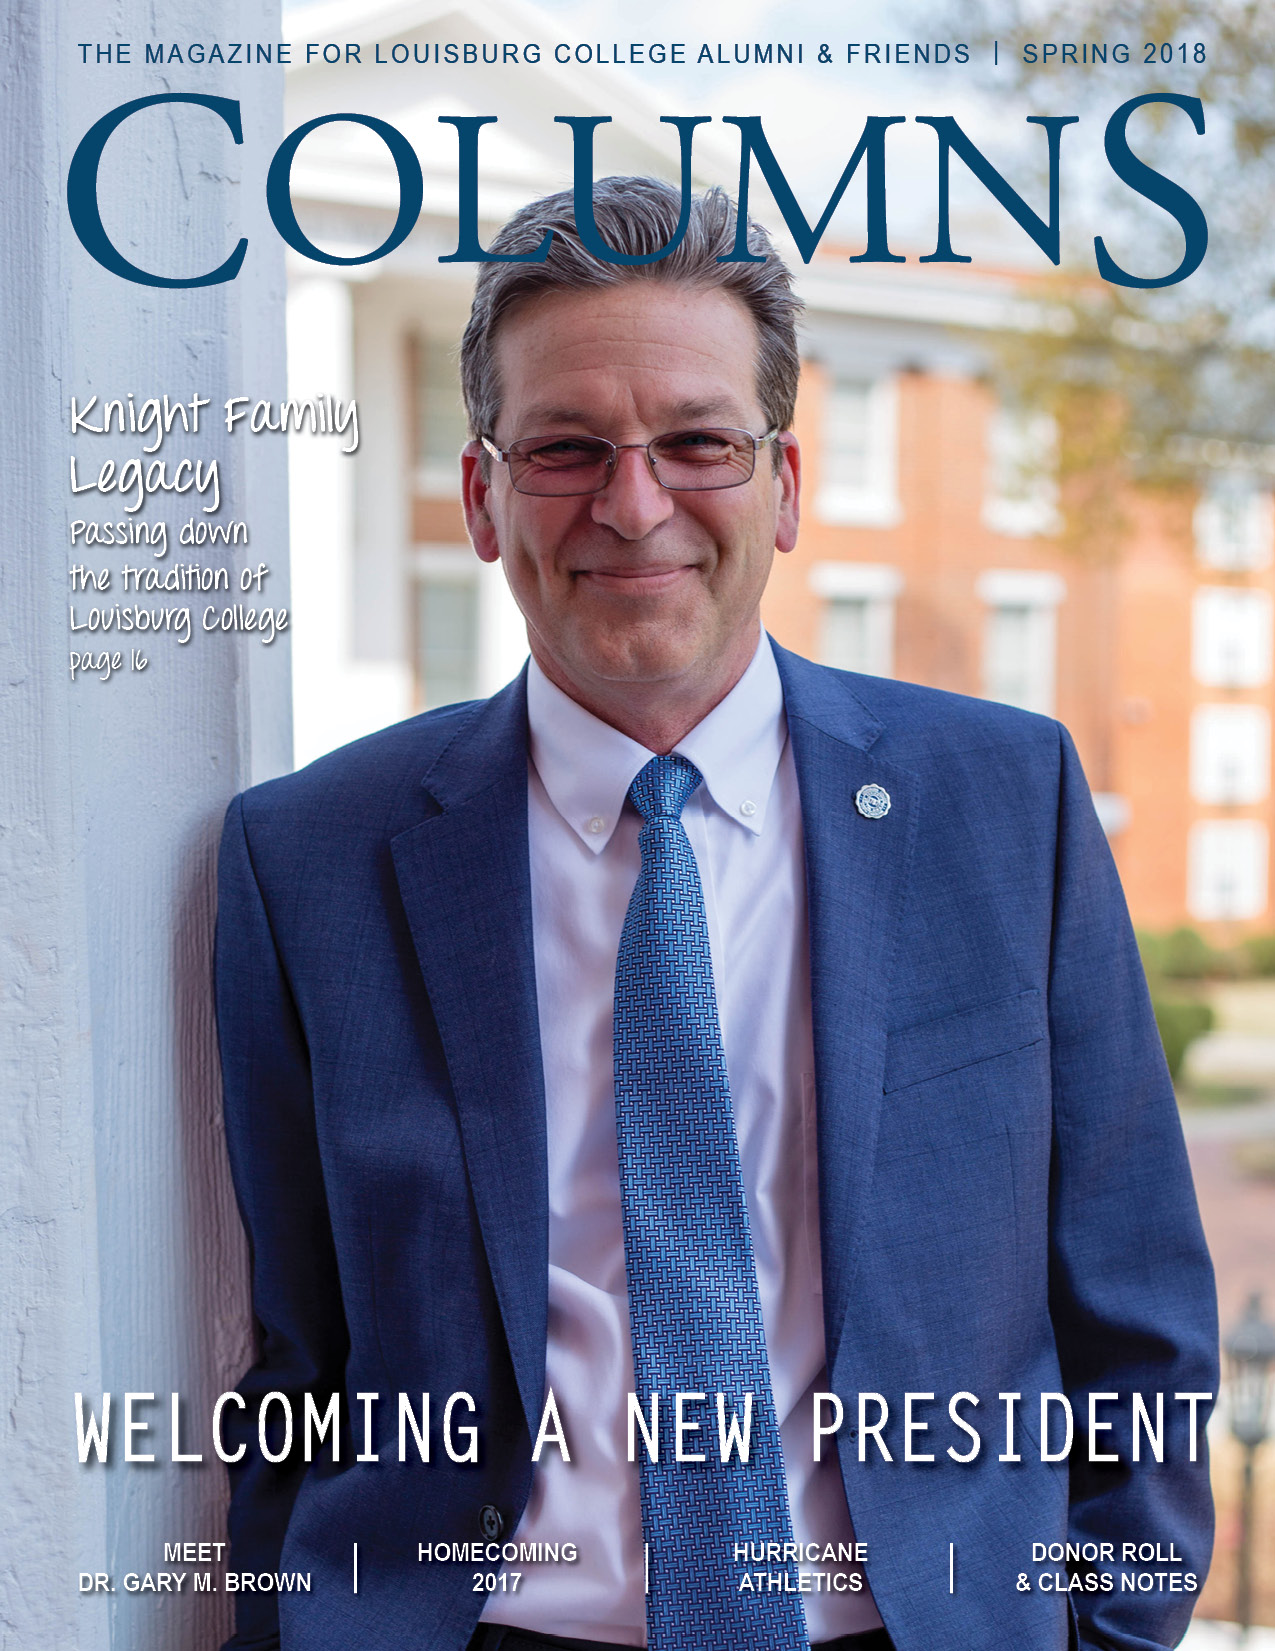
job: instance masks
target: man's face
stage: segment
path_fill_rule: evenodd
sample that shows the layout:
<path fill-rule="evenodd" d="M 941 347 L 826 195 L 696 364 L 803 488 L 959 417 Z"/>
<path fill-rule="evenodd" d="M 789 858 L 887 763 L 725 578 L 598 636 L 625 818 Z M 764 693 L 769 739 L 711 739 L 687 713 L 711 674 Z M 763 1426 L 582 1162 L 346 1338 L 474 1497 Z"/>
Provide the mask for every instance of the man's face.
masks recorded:
<path fill-rule="evenodd" d="M 794 438 L 784 435 L 777 472 L 769 448 L 759 449 L 753 478 L 741 486 L 713 491 L 671 492 L 659 486 L 641 447 L 622 451 L 606 489 L 583 497 L 532 497 L 513 490 L 506 465 L 493 462 L 484 481 L 478 444 L 470 444 L 463 458 L 465 515 L 477 554 L 485 560 L 501 559 L 513 594 L 527 620 L 531 650 L 549 677 L 586 704 L 611 699 L 618 691 L 725 692 L 746 666 L 757 643 L 759 603 L 775 549 L 791 550 L 797 533 L 799 458 Z M 518 310 L 503 324 L 495 346 L 503 400 L 494 441 L 502 450 L 524 437 L 588 434 L 623 446 L 695 426 L 735 427 L 762 436 L 766 428 L 755 384 L 756 329 L 748 309 L 729 293 L 633 279 L 613 287 L 546 295 Z"/>

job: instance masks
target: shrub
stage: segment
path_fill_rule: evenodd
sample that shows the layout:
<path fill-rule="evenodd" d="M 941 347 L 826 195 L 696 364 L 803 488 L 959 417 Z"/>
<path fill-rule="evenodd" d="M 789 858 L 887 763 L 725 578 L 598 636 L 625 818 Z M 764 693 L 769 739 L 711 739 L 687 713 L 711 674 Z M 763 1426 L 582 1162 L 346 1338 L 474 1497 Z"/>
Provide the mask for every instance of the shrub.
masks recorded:
<path fill-rule="evenodd" d="M 1244 944 L 1244 949 L 1250 968 L 1256 976 L 1275 976 L 1275 934 L 1251 936 Z"/>
<path fill-rule="evenodd" d="M 1194 1039 L 1213 1028 L 1214 1012 L 1210 1005 L 1202 1002 L 1171 999 L 1153 996 L 1153 1008 L 1170 1073 L 1173 1079 L 1177 1080 L 1187 1048 Z"/>
<path fill-rule="evenodd" d="M 1160 960 L 1160 972 L 1168 979 L 1199 979 L 1233 972 L 1227 965 L 1229 961 L 1224 953 L 1219 952 L 1210 946 L 1198 932 L 1188 927 L 1179 927 L 1163 939 Z"/>
<path fill-rule="evenodd" d="M 1275 936 L 1261 937 L 1232 949 L 1215 949 L 1194 929 L 1184 926 L 1169 933 L 1137 932 L 1137 941 L 1144 969 L 1149 980 L 1180 980 L 1233 979 L 1254 972 L 1268 972 L 1258 968 L 1252 948 L 1265 946 L 1269 973 L 1275 973 Z"/>

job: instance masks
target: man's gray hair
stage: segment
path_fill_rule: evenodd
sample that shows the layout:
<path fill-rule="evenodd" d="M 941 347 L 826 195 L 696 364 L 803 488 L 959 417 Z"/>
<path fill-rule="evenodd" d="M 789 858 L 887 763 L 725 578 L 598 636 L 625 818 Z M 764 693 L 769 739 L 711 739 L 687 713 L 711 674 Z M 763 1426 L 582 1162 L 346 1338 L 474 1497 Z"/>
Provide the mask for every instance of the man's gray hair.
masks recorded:
<path fill-rule="evenodd" d="M 554 237 L 546 260 L 538 263 L 491 263 L 480 265 L 471 312 L 460 349 L 461 384 L 472 438 L 492 437 L 500 409 L 502 393 L 493 350 L 500 326 L 517 307 L 547 293 L 612 286 L 632 280 L 655 280 L 734 293 L 752 315 L 757 330 L 756 389 L 768 428 L 787 430 L 792 422 L 800 367 L 794 321 L 802 303 L 792 291 L 790 271 L 775 252 L 766 231 L 753 221 L 748 226 L 748 249 L 765 257 L 765 263 L 716 261 L 732 252 L 736 233 L 736 204 L 722 189 L 714 187 L 692 198 L 688 227 L 679 247 L 665 257 L 645 265 L 616 265 L 599 259 L 582 245 L 576 228 L 573 191 L 563 191 L 533 201 L 515 213 L 498 232 L 489 250 L 508 254 L 536 249 L 550 229 Z M 612 176 L 593 184 L 594 220 L 602 240 L 612 251 L 630 256 L 656 253 L 673 239 L 681 213 L 681 190 L 655 177 Z"/>

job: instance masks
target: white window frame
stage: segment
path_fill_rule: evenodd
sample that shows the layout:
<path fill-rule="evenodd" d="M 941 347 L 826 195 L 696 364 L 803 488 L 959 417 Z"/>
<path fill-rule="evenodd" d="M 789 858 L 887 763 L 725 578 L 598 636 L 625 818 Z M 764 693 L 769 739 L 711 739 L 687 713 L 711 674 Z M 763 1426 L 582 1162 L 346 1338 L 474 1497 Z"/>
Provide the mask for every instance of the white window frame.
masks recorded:
<path fill-rule="evenodd" d="M 430 578 L 460 582 L 472 581 L 478 586 L 478 623 L 476 669 L 476 693 L 484 698 L 505 685 L 520 669 L 528 653 L 525 622 L 510 592 L 500 563 L 482 563 L 471 547 L 440 543 L 415 544 L 408 562 L 413 581 Z"/>
<path fill-rule="evenodd" d="M 1256 571 L 1269 567 L 1275 554 L 1275 500 L 1269 488 L 1259 486 L 1248 480 L 1231 476 L 1207 485 L 1200 494 L 1192 518 L 1197 561 L 1204 566 L 1226 572 Z"/>
<path fill-rule="evenodd" d="M 1243 921 L 1259 918 L 1266 912 L 1268 901 L 1269 831 L 1263 822 L 1250 819 L 1214 819 L 1195 822 L 1189 830 L 1188 847 L 1187 905 L 1190 916 L 1197 921 Z M 1227 868 L 1234 868 L 1234 876 L 1228 879 Z"/>
<path fill-rule="evenodd" d="M 1192 606 L 1192 670 L 1196 681 L 1210 688 L 1258 688 L 1270 682 L 1272 671 L 1272 637 L 1275 624 L 1271 594 L 1265 590 L 1228 586 L 1200 586 L 1195 593 Z"/>
<path fill-rule="evenodd" d="M 457 498 L 460 493 L 460 445 L 453 456 L 416 456 L 414 479 L 415 491 L 422 496 L 440 498 Z M 422 415 L 422 402 L 428 399 L 430 388 L 425 364 L 431 348 L 451 357 L 447 341 L 419 332 L 416 339 L 417 380 L 412 387 L 418 420 Z M 463 430 L 463 404 L 460 400 L 459 378 L 456 382 L 457 408 L 457 435 Z M 461 446 L 465 438 L 461 435 Z"/>
<path fill-rule="evenodd" d="M 1001 700 L 993 678 L 992 644 L 994 617 L 998 610 L 1027 610 L 1030 632 L 1028 653 L 1033 665 L 1033 680 L 1025 699 L 1002 700 L 1045 715 L 1053 715 L 1056 696 L 1057 610 L 1066 597 L 1066 583 L 1059 574 L 1040 570 L 989 569 L 979 576 L 975 591 L 986 608 L 982 657 L 982 697 Z"/>
<path fill-rule="evenodd" d="M 1260 803 L 1269 796 L 1271 728 L 1269 712 L 1262 706 L 1250 704 L 1210 704 L 1197 706 L 1192 713 L 1190 735 L 1190 788 L 1193 799 L 1209 806 L 1240 806 Z"/>
<path fill-rule="evenodd" d="M 904 518 L 898 491 L 898 383 L 894 376 L 856 378 L 843 373 L 830 375 L 827 386 L 820 458 L 821 480 L 813 502 L 815 515 L 828 524 L 882 528 L 896 527 Z M 869 478 L 864 485 L 851 485 L 830 475 L 828 429 L 839 386 L 866 385 L 867 463 Z"/>
<path fill-rule="evenodd" d="M 865 604 L 866 657 L 860 665 L 846 667 L 831 659 L 821 640 L 819 656 L 823 663 L 860 670 L 866 674 L 888 677 L 894 674 L 895 604 L 903 585 L 902 573 L 892 565 L 823 560 L 812 565 L 809 574 L 809 589 L 824 603 L 824 617 L 832 604 L 848 601 Z"/>
<path fill-rule="evenodd" d="M 1057 458 L 1058 436 L 1056 420 L 1048 413 L 1015 408 L 1001 404 L 989 416 L 987 430 L 987 463 L 982 515 L 984 526 L 1003 536 L 1021 538 L 1057 534 L 1063 525 L 1058 507 Z"/>

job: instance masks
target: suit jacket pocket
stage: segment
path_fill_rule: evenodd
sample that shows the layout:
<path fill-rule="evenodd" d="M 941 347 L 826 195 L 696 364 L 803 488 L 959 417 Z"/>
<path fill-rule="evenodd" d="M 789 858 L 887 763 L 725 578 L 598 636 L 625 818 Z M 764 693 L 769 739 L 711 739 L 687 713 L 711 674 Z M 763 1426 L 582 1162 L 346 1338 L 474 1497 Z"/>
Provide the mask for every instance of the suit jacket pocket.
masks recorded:
<path fill-rule="evenodd" d="M 1036 988 L 902 1029 L 888 1037 L 883 1089 L 887 1094 L 1040 1043 L 1047 1036 L 1046 1007 L 1040 991 Z"/>

